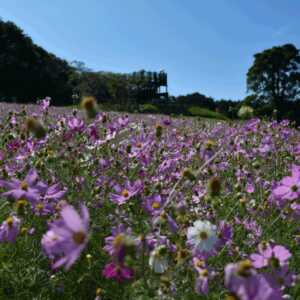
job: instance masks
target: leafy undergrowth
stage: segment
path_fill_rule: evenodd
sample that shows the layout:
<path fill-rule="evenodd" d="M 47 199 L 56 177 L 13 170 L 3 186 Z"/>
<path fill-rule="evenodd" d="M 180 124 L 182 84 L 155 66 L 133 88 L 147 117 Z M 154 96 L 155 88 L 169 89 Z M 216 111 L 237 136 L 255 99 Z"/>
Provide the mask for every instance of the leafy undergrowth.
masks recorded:
<path fill-rule="evenodd" d="M 89 120 L 80 112 L 48 107 L 49 103 L 45 99 L 39 107 L 11 107 L 11 114 L 3 109 L 0 137 L 0 190 L 1 194 L 0 211 L 0 299 L 188 299 L 246 299 L 265 300 L 290 298 L 299 300 L 300 290 L 297 272 L 300 266 L 299 245 L 300 148 L 299 131 L 291 127 L 288 122 L 265 122 L 255 119 L 243 123 L 209 122 L 192 119 L 172 119 L 161 116 L 134 115 L 130 116 L 106 113 L 98 113 Z"/>

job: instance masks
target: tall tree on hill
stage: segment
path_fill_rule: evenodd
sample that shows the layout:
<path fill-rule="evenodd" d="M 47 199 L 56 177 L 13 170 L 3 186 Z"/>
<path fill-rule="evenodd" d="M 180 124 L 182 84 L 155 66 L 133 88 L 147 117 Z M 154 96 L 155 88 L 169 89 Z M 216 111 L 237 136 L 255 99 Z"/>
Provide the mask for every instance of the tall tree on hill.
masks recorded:
<path fill-rule="evenodd" d="M 284 44 L 286 45 L 270 48 L 254 55 L 254 62 L 247 74 L 247 85 L 248 91 L 252 91 L 259 100 L 270 105 L 284 114 L 285 104 L 299 99 L 300 93 L 300 55 L 299 50 L 293 44 Z"/>

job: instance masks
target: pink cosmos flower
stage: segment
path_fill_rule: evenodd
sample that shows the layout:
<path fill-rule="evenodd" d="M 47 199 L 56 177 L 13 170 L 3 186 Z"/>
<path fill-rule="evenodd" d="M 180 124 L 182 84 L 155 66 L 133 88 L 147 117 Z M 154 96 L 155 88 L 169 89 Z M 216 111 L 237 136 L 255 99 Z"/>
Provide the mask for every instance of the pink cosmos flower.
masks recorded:
<path fill-rule="evenodd" d="M 234 294 L 237 299 L 246 300 L 282 300 L 282 294 L 281 290 L 272 286 L 266 278 L 266 277 L 261 274 L 258 274 L 252 267 L 250 262 L 246 260 L 238 263 L 232 264 L 234 263 L 228 264 L 225 268 L 225 286 Z"/>
<path fill-rule="evenodd" d="M 74 117 L 73 117 L 68 120 L 68 125 L 71 130 L 75 132 L 79 132 L 83 130 L 84 126 L 84 121 L 78 118 Z"/>
<path fill-rule="evenodd" d="M 105 238 L 105 245 L 103 249 L 112 257 L 116 260 L 120 262 L 121 261 L 123 261 L 125 254 L 125 250 L 126 246 L 130 246 L 128 245 L 134 246 L 134 238 L 133 240 L 131 229 L 126 229 L 126 227 L 122 224 L 120 224 L 116 227 L 112 228 L 112 235 Z"/>
<path fill-rule="evenodd" d="M 255 192 L 255 187 L 253 183 L 252 182 L 248 182 L 246 185 L 246 192 L 251 194 Z"/>
<path fill-rule="evenodd" d="M 163 208 L 163 200 L 159 194 L 153 194 L 155 195 L 148 196 L 145 200 L 145 204 L 144 206 L 146 211 L 151 215 L 156 216 L 160 214 Z"/>
<path fill-rule="evenodd" d="M 279 269 L 272 270 L 270 273 L 266 273 L 265 276 L 266 278 L 269 282 L 274 288 L 291 287 L 297 280 L 297 275 L 296 275 L 292 272 L 289 271 L 289 269 L 288 265 L 284 265 L 284 266 L 279 268 Z"/>
<path fill-rule="evenodd" d="M 40 102 L 40 106 L 42 111 L 45 111 L 49 108 L 51 99 L 50 97 L 46 97 L 46 98 L 41 100 Z"/>
<path fill-rule="evenodd" d="M 126 181 L 124 188 L 122 188 L 118 185 L 115 185 L 114 188 L 117 193 L 111 193 L 110 196 L 111 200 L 119 205 L 121 205 L 125 203 L 131 198 L 135 196 L 135 195 L 139 193 L 142 187 L 142 183 L 141 180 L 138 180 L 133 183 L 131 183 L 128 181 Z"/>
<path fill-rule="evenodd" d="M 294 152 L 296 156 L 300 156 L 300 143 L 298 143 L 294 150 Z"/>
<path fill-rule="evenodd" d="M 219 237 L 216 247 L 219 249 L 220 249 L 226 245 L 229 246 L 231 245 L 233 236 L 233 229 L 231 225 L 222 220 L 223 221 L 220 221 L 218 228 L 219 234 L 218 238 Z"/>
<path fill-rule="evenodd" d="M 129 280 L 133 278 L 134 273 L 132 269 L 128 267 L 123 264 L 117 264 L 113 262 L 106 264 L 102 272 L 102 274 L 105 278 L 110 279 L 115 279 L 116 281 L 121 282 L 125 280 Z"/>
<path fill-rule="evenodd" d="M 204 261 L 199 259 L 196 257 L 194 257 L 193 260 L 193 264 L 198 276 L 197 276 L 195 284 L 195 289 L 198 294 L 202 294 L 207 295 L 209 291 L 208 284 L 209 276 L 209 272 L 206 265 Z"/>
<path fill-rule="evenodd" d="M 8 190 L 1 195 L 3 196 L 13 198 L 13 199 L 18 200 L 22 198 L 27 200 L 30 201 L 36 201 L 39 197 L 39 183 L 37 182 L 38 178 L 38 175 L 36 171 L 37 170 L 31 169 L 23 180 L 21 180 L 13 178 L 9 181 L 5 180 L 0 180 L 0 186 Z"/>
<path fill-rule="evenodd" d="M 287 176 L 282 179 L 279 184 L 272 192 L 276 199 L 277 198 L 284 200 L 294 200 L 300 197 L 300 167 L 293 164 L 292 169 L 292 176 Z"/>
<path fill-rule="evenodd" d="M 0 227 L 0 242 L 7 242 L 14 243 L 19 232 L 20 226 L 20 219 L 15 216 L 10 216 L 4 221 Z"/>
<path fill-rule="evenodd" d="M 259 253 L 252 254 L 250 257 L 252 261 L 253 266 L 258 269 L 263 268 L 270 265 L 272 266 L 274 265 L 277 267 L 285 265 L 290 257 L 291 257 L 291 254 L 288 249 L 287 250 L 284 246 L 278 245 L 273 245 L 269 244 L 265 245 L 260 244 L 259 247 Z"/>
<path fill-rule="evenodd" d="M 55 269 L 64 266 L 67 271 L 75 262 L 86 245 L 88 240 L 89 214 L 85 205 L 81 205 L 81 215 L 79 215 L 73 206 L 66 204 L 62 209 L 60 213 L 61 219 L 50 224 L 50 228 L 43 237 L 41 242 L 44 250 L 49 258 L 56 260 L 52 266 Z"/>

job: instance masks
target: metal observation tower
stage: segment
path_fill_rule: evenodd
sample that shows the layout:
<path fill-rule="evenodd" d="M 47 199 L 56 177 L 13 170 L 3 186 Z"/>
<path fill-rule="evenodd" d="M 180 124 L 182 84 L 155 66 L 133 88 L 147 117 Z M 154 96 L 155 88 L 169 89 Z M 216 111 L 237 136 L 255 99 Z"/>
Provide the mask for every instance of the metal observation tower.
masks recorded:
<path fill-rule="evenodd" d="M 135 82 L 132 86 L 132 95 L 140 104 L 148 102 L 158 102 L 162 100 L 168 100 L 168 85 L 167 74 L 165 71 L 155 72 L 148 72 L 141 70 L 142 71 L 132 73 L 132 82 Z"/>

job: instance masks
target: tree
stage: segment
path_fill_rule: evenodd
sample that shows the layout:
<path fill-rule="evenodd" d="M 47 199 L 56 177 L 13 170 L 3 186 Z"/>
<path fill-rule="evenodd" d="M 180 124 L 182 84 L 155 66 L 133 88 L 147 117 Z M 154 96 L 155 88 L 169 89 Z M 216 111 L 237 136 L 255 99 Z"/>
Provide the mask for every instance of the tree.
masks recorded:
<path fill-rule="evenodd" d="M 300 91 L 300 57 L 299 50 L 293 44 L 284 44 L 286 45 L 270 48 L 254 55 L 254 62 L 247 74 L 247 87 L 248 91 L 252 91 L 259 100 L 266 104 L 271 104 L 271 106 L 279 111 L 284 112 L 284 105 L 288 102 L 299 99 Z"/>
<path fill-rule="evenodd" d="M 74 68 L 75 68 L 76 71 L 80 73 L 88 72 L 92 72 L 92 69 L 88 68 L 84 62 L 76 60 L 74 60 L 70 62 L 70 66 Z"/>

